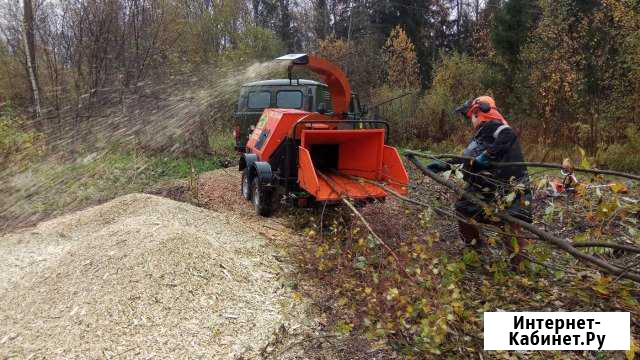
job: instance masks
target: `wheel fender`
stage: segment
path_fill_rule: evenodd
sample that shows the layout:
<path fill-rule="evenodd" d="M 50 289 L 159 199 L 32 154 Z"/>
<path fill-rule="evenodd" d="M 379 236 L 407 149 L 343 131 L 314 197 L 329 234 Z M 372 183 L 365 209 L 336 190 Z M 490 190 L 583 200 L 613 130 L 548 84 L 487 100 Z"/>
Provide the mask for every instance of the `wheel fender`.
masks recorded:
<path fill-rule="evenodd" d="M 252 169 L 251 173 L 258 177 L 258 179 L 261 185 L 270 185 L 273 177 L 271 168 L 270 164 L 266 162 L 257 161 L 252 164 Z"/>
<path fill-rule="evenodd" d="M 256 154 L 246 153 L 244 155 L 243 153 L 239 161 L 239 171 L 241 171 L 248 167 L 250 170 L 254 163 L 258 161 L 257 156 Z"/>

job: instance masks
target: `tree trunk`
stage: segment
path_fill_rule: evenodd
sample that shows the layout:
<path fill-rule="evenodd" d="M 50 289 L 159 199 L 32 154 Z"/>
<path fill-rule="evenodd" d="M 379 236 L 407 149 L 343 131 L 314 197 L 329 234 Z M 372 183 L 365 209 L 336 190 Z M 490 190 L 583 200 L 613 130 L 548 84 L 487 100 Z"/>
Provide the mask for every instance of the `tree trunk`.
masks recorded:
<path fill-rule="evenodd" d="M 28 76 L 32 92 L 33 104 L 33 110 L 36 120 L 38 120 L 40 116 L 40 106 L 39 87 L 37 75 L 37 71 L 35 51 L 34 30 L 34 19 L 32 1 L 30 0 L 23 0 L 24 10 L 23 20 L 24 28 L 23 34 L 26 58 Z M 40 126 L 39 122 L 37 122 L 38 126 Z"/>
<path fill-rule="evenodd" d="M 280 36 L 287 48 L 287 51 L 292 52 L 295 46 L 294 43 L 293 35 L 291 31 L 291 14 L 290 5 L 288 0 L 279 0 L 280 20 L 279 28 Z"/>

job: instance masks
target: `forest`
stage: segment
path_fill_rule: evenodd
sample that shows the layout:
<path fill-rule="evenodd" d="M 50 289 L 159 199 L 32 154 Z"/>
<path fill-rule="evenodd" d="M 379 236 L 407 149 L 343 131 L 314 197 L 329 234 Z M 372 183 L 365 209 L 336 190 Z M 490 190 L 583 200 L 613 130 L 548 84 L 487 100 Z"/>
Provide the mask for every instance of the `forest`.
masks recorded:
<path fill-rule="evenodd" d="M 330 333 L 291 343 L 297 347 L 313 346 L 322 338 L 345 337 L 354 354 L 377 351 L 381 358 L 547 358 L 548 353 L 483 352 L 482 311 L 622 311 L 632 313 L 631 349 L 610 358 L 636 359 L 639 353 L 640 201 L 637 184 L 640 156 L 640 0 L 0 0 L 0 183 L 0 235 L 134 193 L 160 195 L 217 211 L 243 214 L 239 181 L 228 173 L 237 168 L 238 154 L 233 148 L 233 117 L 241 85 L 252 81 L 287 77 L 285 69 L 272 60 L 287 53 L 316 54 L 341 66 L 367 111 L 366 118 L 387 121 L 390 126 L 389 143 L 399 149 L 410 177 L 410 195 L 352 209 L 316 207 L 278 213 L 285 226 L 303 240 L 287 248 L 299 278 L 286 284 L 296 302 L 309 298 L 321 309 Z M 470 122 L 452 110 L 462 103 L 482 95 L 492 96 L 522 144 L 525 161 L 576 170 L 571 193 L 551 192 L 558 170 L 530 167 L 534 231 L 524 232 L 532 242 L 526 250 L 502 242 L 505 229 L 482 228 L 490 248 L 480 252 L 461 246 L 451 206 L 463 180 L 462 168 L 450 168 L 439 181 L 410 163 L 417 158 L 436 160 L 462 152 L 473 132 Z M 507 196 L 498 199 L 487 215 L 501 214 L 517 195 L 518 185 L 511 184 Z M 554 358 L 605 359 L 612 353 L 579 351 L 553 354 Z M 511 269 L 507 259 L 522 250 L 526 259 L 518 270 Z M 300 72 L 300 78 L 319 79 L 312 73 Z M 574 173 L 562 173 L 566 182 Z M 260 224 L 254 217 L 242 220 Z"/>
<path fill-rule="evenodd" d="M 640 150 L 638 130 L 640 95 L 640 3 L 635 0 L 488 1 L 332 0 L 173 1 L 169 0 L 23 1 L 6 0 L 2 3 L 0 29 L 0 100 L 5 110 L 29 121 L 16 125 L 5 116 L 2 129 L 8 132 L 11 126 L 50 137 L 70 122 L 78 126 L 90 120 L 94 108 L 106 97 L 123 99 L 125 93 L 139 93 L 150 79 L 155 83 L 182 74 L 206 73 L 204 69 L 231 67 L 238 69 L 291 52 L 316 53 L 342 64 L 359 96 L 372 106 L 371 114 L 395 123 L 394 141 L 400 144 L 433 145 L 443 147 L 455 145 L 467 126 L 450 111 L 463 100 L 486 93 L 494 96 L 506 117 L 517 126 L 531 153 L 542 154 L 541 158 L 557 159 L 579 147 L 606 166 L 623 170 L 638 169 L 637 161 L 624 155 Z M 404 98 L 375 107 L 376 103 L 407 93 Z M 217 112 L 229 111 L 223 105 Z"/>

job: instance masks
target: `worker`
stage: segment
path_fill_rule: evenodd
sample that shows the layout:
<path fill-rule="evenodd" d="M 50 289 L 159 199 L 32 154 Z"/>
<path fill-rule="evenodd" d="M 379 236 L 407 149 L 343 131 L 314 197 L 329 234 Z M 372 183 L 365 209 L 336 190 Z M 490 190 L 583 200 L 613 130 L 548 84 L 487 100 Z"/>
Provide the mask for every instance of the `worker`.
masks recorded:
<path fill-rule="evenodd" d="M 531 206 L 531 193 L 529 185 L 529 177 L 525 166 L 492 166 L 491 162 L 525 162 L 517 135 L 496 107 L 494 99 L 488 96 L 482 96 L 473 100 L 469 100 L 454 110 L 470 120 L 474 129 L 474 134 L 463 155 L 474 159 L 468 160 L 434 161 L 426 167 L 436 173 L 448 170 L 452 164 L 462 164 L 463 178 L 467 184 L 467 190 L 486 202 L 493 203 L 501 201 L 509 214 L 528 223 L 532 223 Z M 479 248 L 486 246 L 485 241 L 481 239 L 478 227 L 472 223 L 476 222 L 500 225 L 489 218 L 484 209 L 461 197 L 455 204 L 456 212 L 463 217 L 475 221 L 459 221 L 460 235 L 465 243 Z M 510 260 L 512 267 L 518 268 L 523 259 L 521 252 L 528 244 L 520 235 L 518 227 L 504 225 L 505 231 L 515 236 L 505 237 L 505 243 L 512 253 Z M 515 192 L 515 197 L 509 195 Z"/>

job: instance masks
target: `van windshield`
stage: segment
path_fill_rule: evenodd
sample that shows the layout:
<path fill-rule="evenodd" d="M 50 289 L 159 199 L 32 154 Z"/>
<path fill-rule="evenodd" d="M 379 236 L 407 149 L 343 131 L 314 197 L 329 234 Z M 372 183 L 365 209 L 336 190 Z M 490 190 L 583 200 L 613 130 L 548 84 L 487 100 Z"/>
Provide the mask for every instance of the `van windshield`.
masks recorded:
<path fill-rule="evenodd" d="M 247 105 L 249 109 L 263 109 L 269 107 L 271 102 L 271 93 L 268 91 L 253 91 L 248 93 L 248 103 Z"/>
<path fill-rule="evenodd" d="M 297 90 L 283 90 L 277 92 L 276 99 L 276 105 L 278 108 L 293 109 L 301 109 L 303 100 L 303 95 L 301 91 Z"/>

